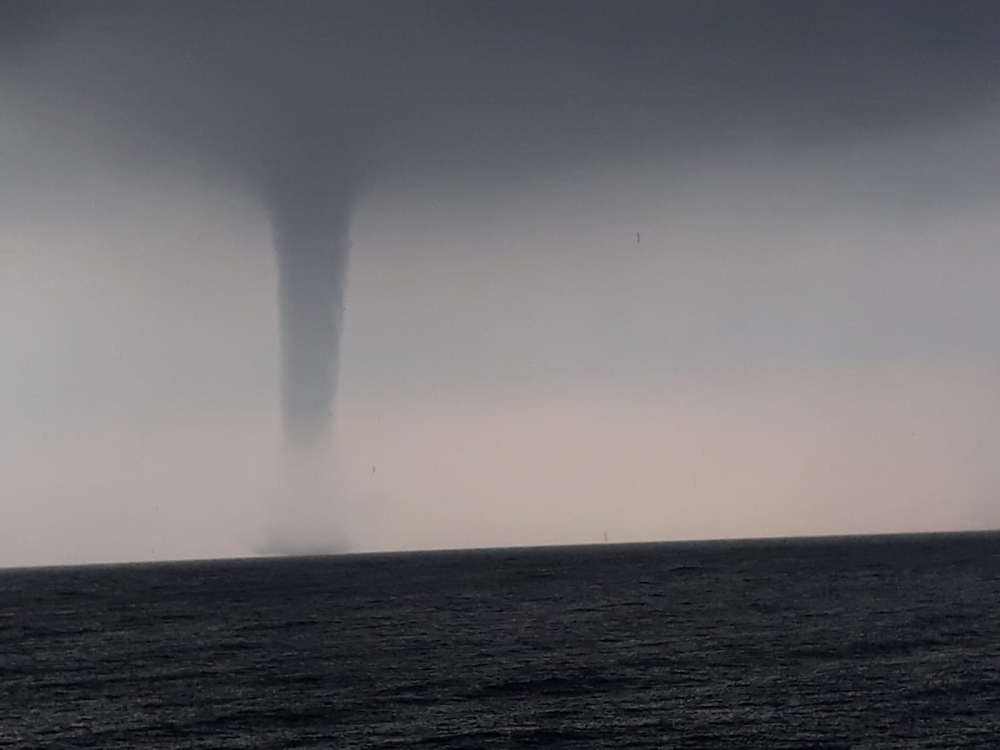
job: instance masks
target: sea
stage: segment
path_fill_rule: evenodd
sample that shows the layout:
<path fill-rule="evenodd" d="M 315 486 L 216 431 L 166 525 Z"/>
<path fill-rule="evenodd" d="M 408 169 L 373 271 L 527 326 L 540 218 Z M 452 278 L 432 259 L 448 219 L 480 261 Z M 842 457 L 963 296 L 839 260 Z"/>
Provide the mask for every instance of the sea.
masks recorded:
<path fill-rule="evenodd" d="M 532 548 L 0 570 L 0 748 L 1000 748 L 1000 533 L 984 533 Z"/>

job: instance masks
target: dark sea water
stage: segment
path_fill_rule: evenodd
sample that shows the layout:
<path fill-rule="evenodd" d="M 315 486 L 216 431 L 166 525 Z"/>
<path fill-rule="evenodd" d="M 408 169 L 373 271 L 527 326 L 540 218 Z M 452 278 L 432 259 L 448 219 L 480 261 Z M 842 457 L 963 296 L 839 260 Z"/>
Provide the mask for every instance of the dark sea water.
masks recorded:
<path fill-rule="evenodd" d="M 653 747 L 1000 747 L 1000 534 L 970 534 L 729 543 L 639 545 L 278 559 L 0 571 L 0 747 L 100 748 Z"/>

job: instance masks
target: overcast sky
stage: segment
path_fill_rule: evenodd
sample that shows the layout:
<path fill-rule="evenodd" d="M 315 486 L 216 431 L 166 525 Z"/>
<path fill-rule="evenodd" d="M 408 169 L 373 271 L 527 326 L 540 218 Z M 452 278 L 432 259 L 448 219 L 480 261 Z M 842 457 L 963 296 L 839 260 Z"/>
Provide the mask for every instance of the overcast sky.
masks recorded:
<path fill-rule="evenodd" d="M 1000 474 L 991 457 L 1000 418 L 999 214 L 1000 7 L 988 2 L 780 2 L 4 3 L 0 21 L 0 565 L 243 555 L 261 551 L 274 524 L 307 533 L 304 542 L 359 550 L 587 542 L 692 538 L 990 528 L 1000 525 Z M 333 441 L 321 466 L 290 472 L 282 447 L 277 275 L 268 203 L 275 189 L 320 182 L 350 193 L 350 247 Z"/>

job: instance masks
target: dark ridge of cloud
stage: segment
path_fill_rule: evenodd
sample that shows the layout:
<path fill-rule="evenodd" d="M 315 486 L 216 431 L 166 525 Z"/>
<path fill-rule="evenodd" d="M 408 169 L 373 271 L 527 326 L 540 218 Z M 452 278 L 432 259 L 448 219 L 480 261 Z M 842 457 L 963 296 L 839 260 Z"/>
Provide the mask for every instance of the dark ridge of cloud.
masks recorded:
<path fill-rule="evenodd" d="M 68 16 L 67 7 L 62 3 L 33 0 L 8 0 L 0 6 L 0 59 L 4 56 L 8 57 L 20 47 L 43 39 L 52 28 L 66 21 Z"/>
<path fill-rule="evenodd" d="M 266 182 L 268 171 L 282 168 L 292 146 L 316 160 L 338 164 L 349 154 L 369 172 L 430 169 L 442 163 L 511 171 L 615 158 L 689 158 L 692 151 L 775 147 L 792 142 L 853 137 L 864 131 L 885 131 L 921 119 L 943 118 L 997 100 L 1000 56 L 993 41 L 1000 26 L 1000 6 L 987 2 L 872 2 L 803 3 L 798 1 L 680 2 L 557 0 L 542 3 L 513 0 L 410 2 L 153 2 L 137 0 L 86 4 L 36 3 L 19 25 L 34 45 L 23 45 L 14 72 L 29 100 L 43 103 L 49 112 L 100 132 L 141 159 L 184 156 L 240 182 Z"/>

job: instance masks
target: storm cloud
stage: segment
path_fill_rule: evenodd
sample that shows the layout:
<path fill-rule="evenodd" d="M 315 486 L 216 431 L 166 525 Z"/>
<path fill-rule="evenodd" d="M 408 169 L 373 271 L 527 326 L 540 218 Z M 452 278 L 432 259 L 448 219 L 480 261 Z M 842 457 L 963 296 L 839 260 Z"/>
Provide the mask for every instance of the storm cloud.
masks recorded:
<path fill-rule="evenodd" d="M 277 179 L 300 170 L 378 176 L 450 166 L 521 173 L 587 162 L 671 155 L 678 159 L 743 145 L 786 149 L 799 142 L 849 138 L 994 104 L 1000 59 L 993 43 L 1000 13 L 990 2 L 649 2 L 645 0 L 514 2 L 191 2 L 50 3 L 6 4 L 5 95 L 17 94 L 61 120 L 68 132 L 90 131 L 140 160 L 189 159 L 250 189 L 265 191 Z"/>

